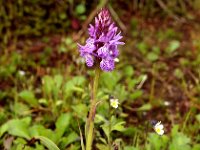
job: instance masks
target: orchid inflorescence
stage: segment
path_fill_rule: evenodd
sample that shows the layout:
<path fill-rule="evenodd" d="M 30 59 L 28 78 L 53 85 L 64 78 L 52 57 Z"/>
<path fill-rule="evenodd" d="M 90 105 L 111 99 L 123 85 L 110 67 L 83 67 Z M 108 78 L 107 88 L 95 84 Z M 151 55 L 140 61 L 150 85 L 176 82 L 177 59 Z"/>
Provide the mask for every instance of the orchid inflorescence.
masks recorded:
<path fill-rule="evenodd" d="M 118 41 L 122 38 L 120 30 L 118 33 L 118 27 L 116 27 L 114 22 L 112 20 L 109 12 L 107 8 L 102 8 L 97 17 L 95 17 L 95 23 L 94 25 L 90 24 L 88 29 L 89 37 L 86 41 L 86 44 L 83 46 L 79 44 L 78 45 L 80 53 L 81 56 L 85 59 L 86 63 L 87 66 L 90 67 L 94 66 L 95 63 L 100 63 L 100 68 L 104 71 L 111 71 L 114 69 L 115 65 L 115 61 L 119 54 L 118 47 L 118 45 L 122 45 L 125 43 Z"/>

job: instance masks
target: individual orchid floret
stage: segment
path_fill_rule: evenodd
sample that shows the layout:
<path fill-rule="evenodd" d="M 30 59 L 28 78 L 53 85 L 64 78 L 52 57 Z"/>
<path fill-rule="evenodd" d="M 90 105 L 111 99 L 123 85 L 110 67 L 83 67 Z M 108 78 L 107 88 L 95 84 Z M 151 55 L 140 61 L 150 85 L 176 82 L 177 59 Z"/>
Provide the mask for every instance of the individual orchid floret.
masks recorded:
<path fill-rule="evenodd" d="M 91 67 L 95 65 L 99 65 L 102 70 L 105 71 L 111 71 L 114 69 L 115 65 L 115 61 L 119 54 L 118 45 L 123 45 L 124 43 L 120 41 L 122 38 L 121 33 L 118 29 L 115 24 L 112 20 L 109 12 L 108 9 L 104 8 L 98 13 L 97 17 L 95 17 L 95 21 L 94 25 L 90 24 L 88 29 L 89 37 L 86 41 L 86 44 L 83 46 L 79 44 L 78 45 L 79 50 L 80 54 L 85 60 L 87 67 Z"/>
<path fill-rule="evenodd" d="M 119 102 L 119 100 L 117 99 L 110 99 L 110 104 L 113 108 L 117 109 L 115 108 L 118 108 Z"/>

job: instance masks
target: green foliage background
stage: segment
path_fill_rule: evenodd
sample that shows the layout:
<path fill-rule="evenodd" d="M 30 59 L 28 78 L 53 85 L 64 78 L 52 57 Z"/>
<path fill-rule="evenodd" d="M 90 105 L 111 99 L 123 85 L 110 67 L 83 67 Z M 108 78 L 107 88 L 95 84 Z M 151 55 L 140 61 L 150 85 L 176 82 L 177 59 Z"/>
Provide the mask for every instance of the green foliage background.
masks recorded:
<path fill-rule="evenodd" d="M 117 17 L 119 17 L 128 30 L 123 32 L 125 44 L 120 50 L 120 56 L 114 72 L 101 74 L 99 88 L 97 96 L 100 101 L 95 120 L 95 149 L 108 150 L 108 137 L 111 136 L 112 146 L 120 149 L 131 150 L 200 150 L 200 143 L 200 69 L 200 33 L 199 16 L 200 0 L 150 0 L 146 1 L 138 0 L 131 1 L 115 0 L 109 0 L 109 5 L 116 13 L 111 15 L 118 25 Z M 23 150 L 42 150 L 46 149 L 55 150 L 59 149 L 76 150 L 81 149 L 81 140 L 78 121 L 83 134 L 88 113 L 91 93 L 91 82 L 94 75 L 93 70 L 86 67 L 84 61 L 80 58 L 77 48 L 77 41 L 74 41 L 74 36 L 78 33 L 86 19 L 102 1 L 60 0 L 0 0 L 0 118 L 0 149 Z M 164 125 L 165 133 L 162 137 L 155 133 L 150 123 L 153 119 L 161 120 Z M 118 109 L 109 109 L 109 94 L 119 99 L 120 105 Z M 78 41 L 83 44 L 88 35 L 82 35 Z M 111 131 L 108 130 L 111 123 Z"/>

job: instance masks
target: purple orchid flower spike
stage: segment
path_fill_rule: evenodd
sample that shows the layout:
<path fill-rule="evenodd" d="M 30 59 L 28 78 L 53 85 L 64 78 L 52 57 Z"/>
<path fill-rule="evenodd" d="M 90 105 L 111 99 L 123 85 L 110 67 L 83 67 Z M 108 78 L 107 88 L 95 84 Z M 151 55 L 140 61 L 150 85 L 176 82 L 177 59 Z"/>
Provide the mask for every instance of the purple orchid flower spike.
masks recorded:
<path fill-rule="evenodd" d="M 86 44 L 83 46 L 79 44 L 78 45 L 80 53 L 81 56 L 85 59 L 86 63 L 87 66 L 90 67 L 94 66 L 94 63 L 100 62 L 100 68 L 104 71 L 111 71 L 114 69 L 115 65 L 115 58 L 117 58 L 119 54 L 118 47 L 118 45 L 122 45 L 125 43 L 118 40 L 122 39 L 121 33 L 115 25 L 111 18 L 109 11 L 105 8 L 102 8 L 97 17 L 95 17 L 95 23 L 94 25 L 90 24 L 88 30 L 89 35 L 90 37 L 86 40 Z"/>

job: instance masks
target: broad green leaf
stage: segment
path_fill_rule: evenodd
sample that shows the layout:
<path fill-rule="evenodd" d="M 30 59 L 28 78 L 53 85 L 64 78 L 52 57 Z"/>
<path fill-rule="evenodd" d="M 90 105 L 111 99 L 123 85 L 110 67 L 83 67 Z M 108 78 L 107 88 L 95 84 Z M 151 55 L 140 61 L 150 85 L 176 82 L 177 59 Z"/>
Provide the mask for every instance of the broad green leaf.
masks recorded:
<path fill-rule="evenodd" d="M 200 144 L 195 144 L 193 148 L 191 149 L 194 150 L 200 150 Z"/>
<path fill-rule="evenodd" d="M 122 122 L 117 122 L 116 124 L 112 125 L 111 130 L 114 131 L 115 130 L 116 131 L 120 131 L 121 132 L 125 130 L 125 127 L 124 126 L 126 122 L 124 121 L 120 121 Z"/>
<path fill-rule="evenodd" d="M 128 77 L 132 77 L 134 73 L 134 70 L 132 66 L 129 65 L 125 67 L 124 70 L 123 74 L 127 76 Z"/>
<path fill-rule="evenodd" d="M 42 80 L 44 93 L 49 96 L 50 96 L 53 90 L 54 86 L 54 81 L 51 76 L 46 75 L 46 76 L 43 77 Z"/>
<path fill-rule="evenodd" d="M 68 81 L 64 86 L 64 90 L 65 98 L 70 98 L 68 97 L 72 96 L 73 92 L 81 92 L 85 91 L 80 87 L 84 87 L 86 81 L 84 77 L 82 76 L 77 76 L 73 78 L 71 79 L 73 80 Z"/>
<path fill-rule="evenodd" d="M 55 141 L 56 137 L 55 138 L 55 133 L 50 129 L 45 128 L 43 125 L 36 125 L 38 124 L 34 125 L 33 126 L 29 128 L 29 132 L 31 136 L 31 137 L 38 136 L 43 136 L 47 137 L 52 140 Z"/>
<path fill-rule="evenodd" d="M 143 55 L 147 53 L 148 49 L 148 45 L 144 42 L 141 42 L 137 44 L 137 47 L 139 50 Z"/>
<path fill-rule="evenodd" d="M 85 13 L 86 10 L 85 5 L 81 4 L 80 4 L 78 5 L 77 5 L 75 10 L 77 14 L 81 14 Z"/>
<path fill-rule="evenodd" d="M 103 130 L 107 138 L 108 138 L 111 131 L 109 133 L 109 123 L 103 123 L 105 124 L 101 125 L 101 127 Z"/>
<path fill-rule="evenodd" d="M 100 81 L 101 81 L 100 84 L 101 84 L 109 90 L 112 91 L 115 87 L 116 86 L 118 81 L 120 80 L 121 76 L 118 72 L 114 71 L 113 72 L 109 72 L 108 74 L 108 72 L 104 72 L 101 74 Z"/>
<path fill-rule="evenodd" d="M 118 84 L 117 84 L 113 93 L 113 95 L 115 95 L 119 100 L 121 104 L 126 98 L 127 100 L 128 93 L 124 85 Z"/>
<path fill-rule="evenodd" d="M 24 146 L 25 145 L 20 143 L 16 146 L 16 150 L 21 150 L 25 149 Z M 26 150 L 27 150 L 27 149 L 26 148 Z M 30 149 L 29 148 L 29 150 L 30 150 Z"/>
<path fill-rule="evenodd" d="M 54 78 L 54 80 L 56 88 L 58 88 L 58 90 L 61 86 L 63 81 L 63 77 L 62 76 L 58 74 L 59 75 L 55 75 Z"/>
<path fill-rule="evenodd" d="M 65 98 L 66 98 L 70 97 L 73 93 L 73 88 L 75 87 L 73 83 L 74 82 L 68 81 L 65 85 L 64 90 Z"/>
<path fill-rule="evenodd" d="M 54 88 L 51 90 L 53 90 L 54 98 L 57 99 L 62 85 L 63 79 L 64 78 L 60 75 L 55 75 L 54 78 Z"/>
<path fill-rule="evenodd" d="M 177 68 L 176 70 L 175 68 L 174 74 L 176 77 L 180 79 L 184 77 L 184 75 L 182 71 L 180 70 L 182 69 Z"/>
<path fill-rule="evenodd" d="M 180 47 L 180 42 L 175 40 L 173 42 L 172 40 L 169 44 L 169 45 L 166 50 L 167 50 L 168 53 L 172 53 L 173 52 Z"/>
<path fill-rule="evenodd" d="M 14 140 L 13 144 L 14 143 L 16 145 L 18 145 L 22 144 L 23 145 L 27 144 L 27 142 L 24 138 L 18 137 Z"/>
<path fill-rule="evenodd" d="M 97 143 L 96 146 L 98 149 L 99 150 L 109 150 L 109 149 L 108 145 L 102 144 Z"/>
<path fill-rule="evenodd" d="M 189 137 L 188 137 L 182 133 L 178 132 L 175 136 L 173 136 L 171 144 L 169 146 L 169 150 L 191 150 L 191 146 L 189 145 L 191 141 Z"/>
<path fill-rule="evenodd" d="M 130 94 L 130 98 L 133 100 L 134 100 L 142 96 L 143 92 L 142 90 L 135 90 L 134 92 Z"/>
<path fill-rule="evenodd" d="M 137 136 L 138 128 L 137 127 L 133 127 L 129 126 L 131 127 L 127 127 L 123 132 L 124 135 L 132 138 L 134 136 L 132 135 Z"/>
<path fill-rule="evenodd" d="M 30 137 L 28 129 L 29 125 L 30 125 L 31 119 L 30 117 L 25 117 L 27 118 L 19 119 L 13 119 L 9 121 L 3 125 L 1 126 L 0 131 L 0 136 L 1 136 L 6 132 L 7 132 L 12 135 L 15 136 L 22 137 L 28 139 L 30 139 Z"/>
<path fill-rule="evenodd" d="M 196 118 L 199 123 L 200 123 L 200 114 L 196 115 Z"/>
<path fill-rule="evenodd" d="M 56 140 L 57 138 L 56 143 L 57 143 L 60 138 L 61 138 L 68 127 L 70 123 L 71 119 L 71 117 L 72 117 L 70 113 L 63 113 L 65 114 L 61 114 L 59 118 L 57 119 L 56 124 L 56 131 L 55 129 L 56 136 Z"/>
<path fill-rule="evenodd" d="M 84 119 L 87 117 L 88 109 L 88 107 L 84 104 L 78 104 L 73 106 L 72 107 L 72 108 L 78 117 Z"/>
<path fill-rule="evenodd" d="M 121 132 L 125 130 L 124 124 L 125 126 L 125 121 L 118 121 L 113 115 L 111 118 L 111 122 L 109 123 L 110 122 L 106 122 L 102 125 L 101 126 L 101 127 L 106 135 L 108 137 L 110 133 L 111 132 L 114 131 L 120 131 Z M 109 126 L 110 124 L 111 128 L 110 127 Z M 110 130 L 109 132 L 109 128 L 110 128 Z"/>
<path fill-rule="evenodd" d="M 161 136 L 160 136 L 155 133 L 150 133 L 149 135 L 148 133 L 148 138 L 147 140 L 148 142 L 146 146 L 145 146 L 147 150 L 151 150 L 152 149 L 157 150 L 166 149 L 167 145 L 169 144 L 168 141 L 169 143 L 169 138 L 166 136 L 165 135 Z"/>
<path fill-rule="evenodd" d="M 59 14 L 60 19 L 64 19 L 63 20 L 67 18 L 67 17 L 66 13 L 63 13 Z"/>
<path fill-rule="evenodd" d="M 126 146 L 125 145 L 124 150 L 138 150 L 140 149 L 133 146 Z"/>
<path fill-rule="evenodd" d="M 160 150 L 162 145 L 161 139 L 160 136 L 154 133 L 150 133 L 148 137 L 148 141 L 150 145 L 151 148 L 156 150 Z"/>
<path fill-rule="evenodd" d="M 35 138 L 40 140 L 42 143 L 43 144 L 50 150 L 60 150 L 55 143 L 46 137 L 42 136 L 36 136 Z"/>
<path fill-rule="evenodd" d="M 101 116 L 103 115 L 97 114 L 95 116 L 95 123 L 100 123 L 108 121 L 104 118 L 106 117 Z"/>
<path fill-rule="evenodd" d="M 33 92 L 28 90 L 25 90 L 19 93 L 19 97 L 20 97 L 26 102 L 32 106 L 34 106 L 34 107 L 38 105 L 38 103 Z"/>
<path fill-rule="evenodd" d="M 160 47 L 156 46 L 155 45 L 152 49 L 153 52 L 159 55 L 160 53 Z"/>
<path fill-rule="evenodd" d="M 25 115 L 30 114 L 29 109 L 30 108 L 26 105 L 22 103 L 18 102 L 16 102 L 15 104 L 14 102 L 13 110 L 16 114 L 21 115 Z"/>
<path fill-rule="evenodd" d="M 75 141 L 79 138 L 79 136 L 76 132 L 72 132 L 68 135 L 66 135 L 68 136 L 64 138 L 62 142 L 66 143 L 65 144 L 64 148 L 65 147 L 66 147 L 70 144 Z"/>
<path fill-rule="evenodd" d="M 74 85 L 79 86 L 84 86 L 84 85 L 86 81 L 85 77 L 83 76 L 75 76 L 77 77 L 73 77 L 72 81 Z"/>
<path fill-rule="evenodd" d="M 177 125 L 173 125 L 173 127 L 171 131 L 172 138 L 173 137 L 174 137 L 178 134 L 179 126 L 180 125 L 175 124 Z"/>
<path fill-rule="evenodd" d="M 143 105 L 136 110 L 140 111 L 147 111 L 151 109 L 152 108 L 151 104 L 148 103 Z"/>
<path fill-rule="evenodd" d="M 151 61 L 155 61 L 159 58 L 158 54 L 157 54 L 154 52 L 149 52 L 147 55 L 147 59 Z"/>

